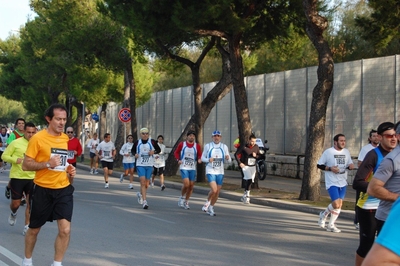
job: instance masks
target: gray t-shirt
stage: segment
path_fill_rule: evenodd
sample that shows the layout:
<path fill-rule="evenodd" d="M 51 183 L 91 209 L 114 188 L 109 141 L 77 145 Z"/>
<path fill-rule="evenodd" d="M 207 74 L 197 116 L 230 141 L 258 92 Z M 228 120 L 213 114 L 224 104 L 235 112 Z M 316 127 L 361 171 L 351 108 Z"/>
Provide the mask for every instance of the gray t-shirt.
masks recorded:
<path fill-rule="evenodd" d="M 382 161 L 374 175 L 374 177 L 380 180 L 385 183 L 384 187 L 391 192 L 400 194 L 400 146 L 398 145 L 395 149 L 386 156 Z M 393 202 L 381 200 L 375 216 L 379 220 L 386 221 L 388 215 L 392 206 Z"/>

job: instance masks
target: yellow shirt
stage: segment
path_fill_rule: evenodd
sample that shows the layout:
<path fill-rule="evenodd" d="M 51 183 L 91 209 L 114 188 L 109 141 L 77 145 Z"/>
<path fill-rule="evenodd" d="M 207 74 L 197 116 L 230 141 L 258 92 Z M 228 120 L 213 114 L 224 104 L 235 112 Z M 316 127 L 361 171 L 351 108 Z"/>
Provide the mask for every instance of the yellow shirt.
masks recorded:
<path fill-rule="evenodd" d="M 23 159 L 28 145 L 28 140 L 27 140 L 23 137 L 21 137 L 11 142 L 3 153 L 1 158 L 5 161 L 11 163 L 12 165 L 11 169 L 10 170 L 10 178 L 17 179 L 34 179 L 35 175 L 35 171 L 23 171 L 22 168 L 22 163 L 17 163 L 18 158 Z"/>
<path fill-rule="evenodd" d="M 34 183 L 42 187 L 46 188 L 57 189 L 67 187 L 70 183 L 66 172 L 68 152 L 68 141 L 69 139 L 67 135 L 63 133 L 59 136 L 55 136 L 48 134 L 47 130 L 42 130 L 33 136 L 30 140 L 25 154 L 33 159 L 37 162 L 48 162 L 52 156 L 57 155 L 61 155 L 61 165 L 55 169 L 49 169 L 47 168 L 36 171 Z"/>

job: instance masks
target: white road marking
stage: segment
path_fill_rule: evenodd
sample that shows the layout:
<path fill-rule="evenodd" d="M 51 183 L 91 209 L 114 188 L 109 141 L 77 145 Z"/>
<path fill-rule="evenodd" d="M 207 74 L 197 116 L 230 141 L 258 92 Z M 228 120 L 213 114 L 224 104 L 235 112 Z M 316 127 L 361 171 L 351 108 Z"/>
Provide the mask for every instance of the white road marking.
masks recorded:
<path fill-rule="evenodd" d="M 115 206 L 113 207 L 121 210 L 126 211 L 128 211 L 129 212 L 138 214 L 146 217 L 149 218 L 160 221 L 172 224 L 176 224 L 175 222 L 159 218 L 149 215 L 144 214 L 144 212 L 132 210 L 128 210 L 125 208 L 123 208 Z"/>
<path fill-rule="evenodd" d="M 6 257 L 17 264 L 18 265 L 20 265 L 23 259 L 24 258 L 21 258 L 15 254 L 8 250 L 2 246 L 0 246 L 0 254 L 4 255 Z M 2 265 L 7 265 L 8 264 L 4 264 Z M 1 266 L 2 264 L 0 262 L 0 264 Z"/>

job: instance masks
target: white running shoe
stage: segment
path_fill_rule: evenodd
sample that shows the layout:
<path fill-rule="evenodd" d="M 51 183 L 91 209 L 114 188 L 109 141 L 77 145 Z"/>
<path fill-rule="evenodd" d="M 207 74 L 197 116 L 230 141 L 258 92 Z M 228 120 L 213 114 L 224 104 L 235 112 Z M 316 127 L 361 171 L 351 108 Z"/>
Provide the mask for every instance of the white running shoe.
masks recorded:
<path fill-rule="evenodd" d="M 109 187 L 109 183 L 105 183 L 105 188 L 108 189 Z"/>
<path fill-rule="evenodd" d="M 137 192 L 138 203 L 141 204 L 143 204 L 143 199 L 141 194 L 139 193 L 141 192 Z"/>
<path fill-rule="evenodd" d="M 187 209 L 185 210 L 190 209 L 188 202 L 189 201 L 185 201 L 184 204 L 184 209 Z"/>
<path fill-rule="evenodd" d="M 181 196 L 180 195 L 178 202 L 178 206 L 183 208 L 184 206 L 184 198 Z"/>
<path fill-rule="evenodd" d="M 152 184 L 150 184 L 153 189 L 154 186 L 154 182 L 149 182 Z"/>
<path fill-rule="evenodd" d="M 99 173 L 96 169 L 94 172 L 94 174 L 98 174 Z"/>
<path fill-rule="evenodd" d="M 244 203 L 246 204 L 250 204 L 250 197 L 246 197 Z"/>
<path fill-rule="evenodd" d="M 31 263 L 26 263 L 24 259 L 23 258 L 22 265 L 23 266 L 33 266 L 33 264 Z M 53 265 L 53 264 L 52 263 L 52 265 Z"/>
<path fill-rule="evenodd" d="M 325 218 L 324 213 L 322 210 L 319 214 L 319 219 L 318 223 L 319 227 L 324 228 L 325 228 L 326 216 Z"/>
<path fill-rule="evenodd" d="M 325 229 L 329 232 L 340 233 L 341 231 L 341 230 L 337 228 L 334 224 L 332 225 L 328 224 L 327 229 Z"/>
<path fill-rule="evenodd" d="M 94 169 L 90 169 L 90 174 L 94 174 Z"/>
<path fill-rule="evenodd" d="M 148 209 L 149 205 L 148 207 L 147 200 L 144 200 L 143 203 L 143 209 Z"/>
<path fill-rule="evenodd" d="M 209 201 L 205 201 L 207 202 L 203 205 L 202 210 L 202 211 L 207 212 L 210 202 Z"/>
<path fill-rule="evenodd" d="M 131 182 L 129 185 L 129 189 L 133 189 L 133 184 Z"/>
<path fill-rule="evenodd" d="M 216 216 L 216 214 L 215 214 L 213 206 L 209 206 L 207 210 L 207 214 L 209 214 L 211 216 Z"/>
<path fill-rule="evenodd" d="M 29 228 L 29 225 L 25 225 L 23 230 L 22 235 L 25 236 Z"/>
<path fill-rule="evenodd" d="M 17 215 L 15 214 L 14 216 L 11 212 L 8 219 L 9 224 L 12 226 L 14 226 L 16 223 Z"/>
<path fill-rule="evenodd" d="M 124 175 L 122 173 L 120 176 L 119 182 L 120 180 L 120 183 L 122 183 L 124 179 Z"/>
<path fill-rule="evenodd" d="M 246 194 L 244 194 L 241 198 L 241 200 L 244 204 L 246 200 Z"/>

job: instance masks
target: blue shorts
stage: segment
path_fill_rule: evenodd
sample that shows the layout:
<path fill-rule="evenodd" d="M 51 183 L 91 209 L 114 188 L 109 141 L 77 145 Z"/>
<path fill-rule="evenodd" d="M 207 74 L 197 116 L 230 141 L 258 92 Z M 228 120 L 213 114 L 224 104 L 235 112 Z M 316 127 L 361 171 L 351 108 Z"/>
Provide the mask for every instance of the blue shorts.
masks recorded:
<path fill-rule="evenodd" d="M 196 170 L 180 170 L 181 176 L 182 179 L 187 178 L 189 178 L 190 181 L 195 182 L 196 180 Z"/>
<path fill-rule="evenodd" d="M 123 166 L 124 170 L 132 169 L 135 168 L 135 163 L 123 163 Z"/>
<path fill-rule="evenodd" d="M 221 185 L 222 187 L 224 176 L 223 174 L 214 175 L 216 174 L 207 174 L 207 179 L 209 183 L 212 182 L 216 182 L 217 185 Z"/>
<path fill-rule="evenodd" d="M 344 199 L 346 193 L 347 187 L 348 186 L 340 187 L 332 186 L 327 190 L 329 194 L 332 201 L 334 201 L 340 198 L 340 199 Z"/>
<path fill-rule="evenodd" d="M 151 166 L 137 166 L 136 169 L 137 173 L 139 177 L 143 177 L 143 176 L 147 179 L 151 179 L 153 167 Z"/>

